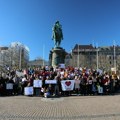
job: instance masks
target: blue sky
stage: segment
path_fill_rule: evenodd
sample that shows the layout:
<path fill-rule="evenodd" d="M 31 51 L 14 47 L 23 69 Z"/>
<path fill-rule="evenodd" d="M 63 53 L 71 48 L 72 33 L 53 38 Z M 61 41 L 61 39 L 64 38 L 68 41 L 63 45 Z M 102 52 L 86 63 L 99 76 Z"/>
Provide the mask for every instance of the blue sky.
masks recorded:
<path fill-rule="evenodd" d="M 98 44 L 98 46 L 106 46 L 113 45 L 113 40 L 115 40 L 116 44 L 120 46 L 120 0 L 0 0 L 0 45 L 5 46 L 7 46 L 12 42 L 18 41 L 24 44 L 29 47 L 30 51 L 30 60 L 32 60 L 38 57 L 44 57 L 44 59 L 48 60 L 50 51 L 54 46 L 54 44 L 51 38 L 52 38 L 52 28 L 55 22 L 55 21 L 59 20 L 62 26 L 64 39 L 61 43 L 61 47 L 63 47 L 68 53 L 73 48 L 75 44 L 82 44 L 80 45 L 89 44 L 94 44 L 94 45 Z M 43 49 L 44 47 L 44 51 L 43 53 Z"/>

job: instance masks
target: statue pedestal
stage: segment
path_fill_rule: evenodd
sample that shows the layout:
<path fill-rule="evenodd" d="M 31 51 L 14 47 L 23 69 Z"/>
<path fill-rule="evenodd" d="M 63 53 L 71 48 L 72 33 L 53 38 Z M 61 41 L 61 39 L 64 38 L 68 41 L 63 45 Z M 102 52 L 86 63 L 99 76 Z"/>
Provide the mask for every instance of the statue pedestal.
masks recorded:
<path fill-rule="evenodd" d="M 64 49 L 60 47 L 56 47 L 54 48 L 50 51 L 50 55 L 49 59 L 50 61 L 50 65 L 54 67 L 55 68 L 60 64 L 64 64 L 65 63 L 65 59 L 66 53 Z"/>

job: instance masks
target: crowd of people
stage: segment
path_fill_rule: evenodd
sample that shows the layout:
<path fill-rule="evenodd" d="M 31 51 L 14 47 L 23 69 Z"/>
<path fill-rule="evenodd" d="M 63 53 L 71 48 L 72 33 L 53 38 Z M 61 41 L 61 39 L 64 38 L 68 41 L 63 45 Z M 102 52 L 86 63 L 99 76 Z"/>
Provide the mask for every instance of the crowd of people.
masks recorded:
<path fill-rule="evenodd" d="M 54 68 L 50 66 L 43 66 L 45 67 L 33 68 L 29 68 L 25 70 L 10 70 L 5 72 L 1 72 L 0 79 L 0 96 L 13 95 L 24 95 L 24 91 L 25 87 L 28 87 L 33 86 L 33 81 L 36 80 L 42 80 L 42 87 L 38 88 L 34 88 L 34 92 L 33 95 L 36 96 L 42 96 L 46 97 L 51 96 L 61 96 L 78 95 L 100 95 L 98 94 L 107 95 L 111 95 L 119 91 L 120 87 L 120 80 L 119 75 L 108 72 L 102 71 L 98 71 L 93 69 L 81 68 L 67 67 L 63 68 L 59 67 Z M 61 81 L 63 81 L 64 80 L 74 80 L 74 89 L 71 91 L 64 91 L 62 90 Z M 56 84 L 45 84 L 45 80 L 55 80 L 57 81 Z M 10 82 L 13 85 L 12 88 L 7 87 L 7 86 Z M 17 74 L 19 73 L 22 73 L 22 75 Z"/>

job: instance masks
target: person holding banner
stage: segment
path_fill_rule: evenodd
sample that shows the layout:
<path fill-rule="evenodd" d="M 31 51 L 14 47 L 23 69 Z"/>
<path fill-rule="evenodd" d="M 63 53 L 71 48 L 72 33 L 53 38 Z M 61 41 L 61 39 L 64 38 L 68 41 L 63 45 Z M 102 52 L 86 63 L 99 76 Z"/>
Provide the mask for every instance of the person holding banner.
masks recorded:
<path fill-rule="evenodd" d="M 7 80 L 6 87 L 7 95 L 13 95 L 14 90 L 13 92 L 13 86 L 14 82 L 12 77 L 10 75 L 8 82 Z"/>
<path fill-rule="evenodd" d="M 49 88 L 47 88 L 44 93 L 44 97 L 46 98 L 50 97 L 51 93 L 50 95 L 50 91 Z"/>
<path fill-rule="evenodd" d="M 75 91 L 77 95 L 80 95 L 80 80 L 79 76 L 75 76 Z"/>
<path fill-rule="evenodd" d="M 55 79 L 57 81 L 55 85 L 54 92 L 54 96 L 59 96 L 59 90 L 60 80 L 60 76 L 56 76 Z"/>
<path fill-rule="evenodd" d="M 24 89 L 27 85 L 28 84 L 27 75 L 23 75 L 25 76 L 22 78 L 21 89 L 22 87 L 21 94 L 24 95 Z"/>
<path fill-rule="evenodd" d="M 37 75 L 36 78 L 33 80 L 34 82 L 33 81 L 34 93 L 35 96 L 40 96 L 41 94 L 42 83 L 42 79 L 41 81 Z"/>
<path fill-rule="evenodd" d="M 16 74 L 13 79 L 14 83 L 13 87 L 14 93 L 14 95 L 18 95 L 20 93 L 20 89 L 19 85 L 20 79 Z"/>
<path fill-rule="evenodd" d="M 1 76 L 0 79 L 0 95 L 3 96 L 6 94 L 6 89 L 5 82 L 5 78 Z"/>
<path fill-rule="evenodd" d="M 87 82 L 88 86 L 87 84 L 88 90 L 88 94 L 91 95 L 92 95 L 92 90 L 93 80 L 92 76 L 89 76 Z"/>

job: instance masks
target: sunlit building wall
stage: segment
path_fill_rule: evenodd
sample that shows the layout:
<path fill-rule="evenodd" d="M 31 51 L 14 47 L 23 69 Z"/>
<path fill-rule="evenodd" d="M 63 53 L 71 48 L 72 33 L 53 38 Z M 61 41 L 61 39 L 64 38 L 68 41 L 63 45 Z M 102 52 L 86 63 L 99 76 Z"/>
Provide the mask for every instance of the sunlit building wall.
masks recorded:
<path fill-rule="evenodd" d="M 91 44 L 89 45 L 80 45 L 76 44 L 74 48 L 72 49 L 71 54 L 72 58 L 71 56 L 71 65 L 75 67 L 85 67 L 90 68 L 97 69 L 97 65 L 98 63 L 98 68 L 100 69 L 104 69 L 106 71 L 110 71 L 112 67 L 113 68 L 116 67 L 116 70 L 119 71 L 120 69 L 120 46 L 115 46 L 99 47 L 97 48 L 92 46 Z M 97 53 L 98 50 L 98 55 Z M 115 64 L 116 66 L 113 65 Z M 98 56 L 98 60 L 97 58 Z"/>
<path fill-rule="evenodd" d="M 25 68 L 28 66 L 29 58 L 29 51 L 28 47 L 27 47 L 24 45 L 18 42 L 14 42 L 12 43 L 11 43 L 9 47 L 0 47 L 0 66 L 4 66 L 1 68 L 7 67 L 5 66 L 12 68 L 20 69 Z"/>
<path fill-rule="evenodd" d="M 28 47 L 27 47 L 24 45 L 18 42 L 14 42 L 13 44 L 12 42 L 9 48 L 9 50 L 11 54 L 11 56 L 10 54 L 12 62 L 11 65 L 13 67 L 15 67 L 20 69 L 25 68 L 28 66 L 29 58 L 29 51 Z"/>

